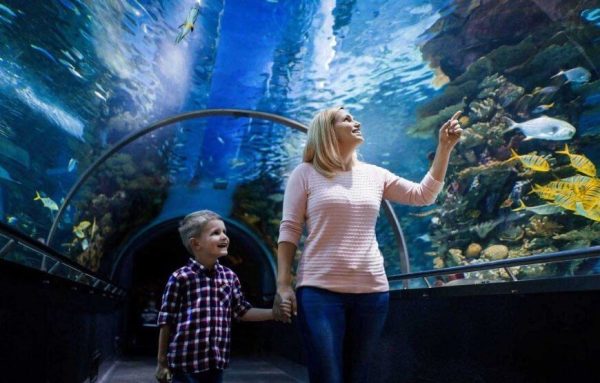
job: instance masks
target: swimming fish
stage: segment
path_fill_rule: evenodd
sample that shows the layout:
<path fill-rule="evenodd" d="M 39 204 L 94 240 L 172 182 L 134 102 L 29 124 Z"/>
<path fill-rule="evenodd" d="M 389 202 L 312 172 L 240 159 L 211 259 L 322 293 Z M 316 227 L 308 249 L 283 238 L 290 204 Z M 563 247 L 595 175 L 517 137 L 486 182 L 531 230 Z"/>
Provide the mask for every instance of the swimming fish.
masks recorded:
<path fill-rule="evenodd" d="M 520 206 L 511 210 L 515 211 L 519 211 L 523 210 L 530 211 L 536 214 L 541 215 L 550 215 L 559 213 L 563 211 L 562 207 L 552 204 L 548 204 L 533 206 L 526 206 L 522 200 L 519 201 Z"/>
<path fill-rule="evenodd" d="M 554 106 L 554 102 L 550 104 L 545 104 L 539 105 L 535 108 L 532 111 L 533 114 L 539 114 L 544 112 L 550 109 Z"/>
<path fill-rule="evenodd" d="M 0 11 L 4 12 L 11 16 L 11 17 L 15 17 L 17 16 L 15 12 L 10 8 L 0 3 Z"/>
<path fill-rule="evenodd" d="M 587 157 L 583 155 L 571 154 L 566 143 L 564 150 L 560 151 L 556 151 L 556 153 L 565 154 L 569 156 L 571 164 L 576 170 L 584 174 L 592 177 L 596 177 L 596 170 L 595 166 Z"/>
<path fill-rule="evenodd" d="M 91 222 L 85 220 L 83 221 L 82 221 L 77 225 L 73 227 L 73 231 L 77 237 L 83 239 L 85 236 L 85 232 L 84 232 L 87 228 L 91 226 Z"/>
<path fill-rule="evenodd" d="M 541 198 L 546 200 L 550 200 L 553 201 L 560 191 L 555 189 L 552 189 L 546 186 L 542 186 L 536 184 L 528 194 L 535 193 Z"/>
<path fill-rule="evenodd" d="M 586 209 L 583 204 L 584 203 L 578 202 L 576 204 L 575 212 L 576 214 L 595 221 L 600 222 L 600 209 L 597 208 L 593 209 Z"/>
<path fill-rule="evenodd" d="M 595 8 L 593 9 L 586 9 L 581 12 L 581 17 L 587 21 L 596 25 L 596 26 L 600 26 L 600 8 Z"/>
<path fill-rule="evenodd" d="M 6 169 L 0 166 L 0 179 L 2 179 L 15 183 L 19 184 L 21 183 L 13 179 Z"/>
<path fill-rule="evenodd" d="M 281 193 L 276 193 L 266 197 L 269 199 L 275 202 L 282 202 L 284 198 L 284 195 Z"/>
<path fill-rule="evenodd" d="M 547 160 L 543 157 L 534 154 L 520 155 L 511 148 L 512 157 L 503 162 L 508 162 L 516 159 L 520 160 L 523 165 L 524 166 L 535 171 L 546 172 L 550 170 L 550 165 Z"/>
<path fill-rule="evenodd" d="M 426 242 L 431 242 L 431 238 L 429 234 L 427 233 L 420 236 L 416 237 L 416 240 L 418 240 L 428 243 Z"/>
<path fill-rule="evenodd" d="M 36 191 L 36 196 L 33 200 L 39 200 L 42 202 L 43 206 L 47 208 L 52 211 L 58 211 L 58 206 L 55 201 L 48 197 L 41 197 L 38 191 Z"/>
<path fill-rule="evenodd" d="M 558 91 L 560 87 L 556 86 L 546 86 L 548 87 L 540 88 L 535 88 L 532 94 L 536 95 L 537 93 L 544 95 L 550 95 Z"/>
<path fill-rule="evenodd" d="M 417 217 L 425 217 L 430 215 L 435 214 L 440 212 L 440 209 L 438 208 L 420 212 L 409 213 L 409 215 Z"/>
<path fill-rule="evenodd" d="M 68 169 L 68 172 L 72 172 L 73 171 L 77 168 L 78 162 L 76 159 L 72 158 L 69 161 L 67 169 Z"/>
<path fill-rule="evenodd" d="M 198 0 L 191 8 L 188 14 L 185 22 L 179 26 L 180 30 L 176 38 L 175 43 L 177 44 L 181 42 L 190 32 L 193 32 L 195 23 L 199 14 L 200 7 L 201 3 L 200 0 Z"/>
<path fill-rule="evenodd" d="M 523 122 L 517 123 L 509 118 L 505 118 L 509 123 L 509 127 L 503 133 L 519 128 L 526 137 L 525 140 L 535 139 L 556 140 L 558 141 L 571 139 L 574 135 L 576 131 L 575 127 L 565 121 L 545 116 L 540 117 Z"/>
<path fill-rule="evenodd" d="M 554 204 L 568 210 L 575 211 L 576 209 L 576 204 L 581 201 L 579 201 L 576 195 L 572 193 L 570 194 L 559 194 L 561 193 L 557 194 L 554 200 Z"/>
<path fill-rule="evenodd" d="M 555 75 L 550 78 L 554 78 L 563 75 L 565 76 L 567 80 L 566 83 L 572 83 L 580 85 L 589 82 L 591 77 L 591 73 L 586 69 L 582 67 L 575 67 L 577 68 L 570 69 L 566 71 L 561 70 Z"/>

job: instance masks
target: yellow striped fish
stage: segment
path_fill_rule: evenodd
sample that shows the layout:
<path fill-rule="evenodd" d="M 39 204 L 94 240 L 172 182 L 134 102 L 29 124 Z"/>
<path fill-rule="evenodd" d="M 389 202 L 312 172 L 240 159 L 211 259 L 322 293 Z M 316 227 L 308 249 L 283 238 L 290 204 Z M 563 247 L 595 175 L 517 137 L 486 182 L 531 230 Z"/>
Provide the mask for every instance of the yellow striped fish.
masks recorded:
<path fill-rule="evenodd" d="M 562 207 L 564 209 L 574 211 L 576 210 L 576 204 L 581 202 L 577 197 L 575 194 L 557 194 L 554 200 L 554 203 L 558 206 Z"/>
<path fill-rule="evenodd" d="M 550 170 L 550 165 L 546 159 L 540 156 L 534 154 L 520 155 L 511 148 L 512 157 L 505 161 L 505 163 L 511 161 L 515 159 L 519 159 L 524 166 L 535 171 L 546 172 Z"/>
<path fill-rule="evenodd" d="M 558 192 L 565 193 L 575 192 L 575 185 L 572 183 L 565 182 L 561 181 L 553 181 L 543 186 L 549 189 L 554 190 Z"/>
<path fill-rule="evenodd" d="M 560 179 L 560 181 L 574 184 L 578 186 L 587 186 L 600 185 L 600 181 L 598 178 L 594 178 L 583 175 L 577 175 L 573 176 Z"/>
<path fill-rule="evenodd" d="M 582 201 L 585 207 L 587 208 L 591 208 L 600 207 L 600 186 L 593 186 L 587 190 L 583 196 Z"/>
<path fill-rule="evenodd" d="M 600 210 L 599 208 L 593 209 L 586 209 L 582 203 L 581 202 L 577 202 L 575 211 L 577 215 L 580 215 L 586 218 L 593 220 L 597 222 L 600 222 Z"/>
<path fill-rule="evenodd" d="M 542 186 L 535 184 L 537 185 L 534 185 L 530 193 L 528 194 L 535 193 L 541 198 L 545 200 L 549 200 L 553 201 L 555 198 L 559 193 L 559 191 Z"/>
<path fill-rule="evenodd" d="M 577 175 L 569 177 L 560 179 L 560 182 L 568 183 L 573 185 L 573 189 L 577 195 L 585 195 L 589 190 L 591 188 L 595 186 L 600 186 L 600 180 L 596 178 L 592 178 L 587 176 L 581 175 Z"/>
<path fill-rule="evenodd" d="M 571 154 L 567 144 L 565 144 L 565 149 L 562 151 L 556 151 L 556 153 L 565 154 L 569 156 L 571 164 L 576 170 L 584 174 L 589 176 L 596 177 L 596 169 L 594 164 L 584 155 Z"/>

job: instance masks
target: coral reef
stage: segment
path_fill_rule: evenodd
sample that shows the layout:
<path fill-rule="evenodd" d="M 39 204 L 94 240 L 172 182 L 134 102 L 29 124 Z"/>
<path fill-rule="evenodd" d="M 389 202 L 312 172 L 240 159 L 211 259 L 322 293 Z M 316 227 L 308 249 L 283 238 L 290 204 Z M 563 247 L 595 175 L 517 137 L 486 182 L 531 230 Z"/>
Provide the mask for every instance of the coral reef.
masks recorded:
<path fill-rule="evenodd" d="M 446 180 L 447 188 L 440 194 L 437 221 L 430 226 L 433 265 L 437 268 L 478 263 L 589 246 L 600 242 L 600 186 L 594 165 L 600 158 L 585 157 L 595 152 L 600 132 L 597 128 L 600 112 L 597 100 L 600 94 L 600 82 L 593 63 L 600 61 L 600 46 L 591 42 L 600 37 L 598 28 L 582 19 L 581 11 L 594 6 L 591 1 L 547 1 L 503 0 L 492 2 L 456 0 L 452 12 L 438 20 L 428 31 L 430 37 L 421 47 L 423 55 L 437 71 L 445 74 L 450 79 L 443 92 L 418 108 L 418 120 L 407 132 L 416 137 L 436 136 L 440 124 L 456 110 L 463 110 L 463 135 L 452 156 Z M 533 278 L 558 274 L 572 275 L 583 263 L 571 262 L 568 268 L 543 265 L 514 267 L 513 272 L 520 278 Z M 542 135 L 543 121 L 552 121 L 562 126 L 575 128 L 575 133 L 554 138 Z M 472 278 L 508 279 L 509 275 L 502 269 L 486 272 L 470 273 Z M 522 130 L 535 125 L 540 130 Z M 534 120 L 543 115 L 553 119 Z M 458 50 L 450 47 L 465 47 Z"/>

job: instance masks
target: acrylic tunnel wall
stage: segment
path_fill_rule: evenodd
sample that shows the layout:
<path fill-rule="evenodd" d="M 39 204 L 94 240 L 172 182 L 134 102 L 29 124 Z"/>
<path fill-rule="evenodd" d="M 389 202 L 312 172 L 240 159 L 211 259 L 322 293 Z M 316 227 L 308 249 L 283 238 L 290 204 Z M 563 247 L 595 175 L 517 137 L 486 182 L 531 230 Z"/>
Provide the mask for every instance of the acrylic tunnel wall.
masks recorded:
<path fill-rule="evenodd" d="M 258 1 L 240 3 L 212 0 L 203 2 L 195 31 L 176 44 L 178 22 L 193 2 L 3 2 L 1 9 L 0 109 L 0 219 L 33 239 L 45 240 L 64 197 L 90 164 L 120 139 L 166 117 L 193 110 L 232 107 L 271 112 L 308 124 L 314 112 L 329 105 L 344 104 L 362 123 L 366 142 L 360 149 L 362 159 L 418 181 L 428 169 L 435 146 L 437 128 L 453 111 L 462 110 L 463 138 L 453 154 L 444 189 L 434 206 L 423 208 L 394 207 L 404 232 L 412 271 L 448 267 L 598 245 L 598 105 L 598 4 L 593 1 L 517 1 L 481 2 L 440 0 L 403 2 L 353 1 L 294 2 Z M 107 273 L 117 248 L 140 228 L 194 207 L 192 194 L 201 190 L 214 208 L 251 228 L 272 248 L 276 237 L 276 220 L 287 172 L 300 161 L 302 135 L 252 121 L 220 119 L 184 123 L 158 131 L 122 150 L 97 171 L 66 207 L 51 245 L 88 269 Z M 590 262 L 578 261 L 564 267 L 540 265 L 515 269 L 521 279 L 594 273 Z M 481 280 L 507 280 L 506 272 L 498 271 L 468 275 Z M 385 255 L 389 274 L 401 271 L 396 257 Z M 383 254 L 388 254 L 386 233 L 380 229 Z"/>

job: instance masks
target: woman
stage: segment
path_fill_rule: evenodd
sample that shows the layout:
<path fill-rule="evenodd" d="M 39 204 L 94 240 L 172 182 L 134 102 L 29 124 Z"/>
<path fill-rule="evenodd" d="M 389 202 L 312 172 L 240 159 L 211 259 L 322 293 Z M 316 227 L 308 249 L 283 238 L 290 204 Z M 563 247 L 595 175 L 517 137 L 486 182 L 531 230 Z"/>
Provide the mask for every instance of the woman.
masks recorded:
<path fill-rule="evenodd" d="M 388 310 L 389 288 L 375 234 L 375 226 L 382 198 L 409 205 L 425 205 L 432 204 L 442 187 L 451 151 L 459 139 L 462 131 L 458 122 L 459 111 L 442 126 L 439 133 L 439 143 L 431 169 L 419 184 L 398 177 L 383 168 L 357 161 L 356 148 L 364 141 L 358 121 L 342 107 L 320 111 L 311 123 L 304 152 L 304 161 L 290 175 L 285 192 L 278 250 L 278 282 L 276 304 L 281 304 L 282 311 L 275 315 L 290 322 L 291 318 L 284 318 L 283 308 L 291 303 L 294 315 L 298 314 L 300 329 L 305 346 L 311 383 L 367 382 L 368 362 L 383 327 Z M 307 235 L 297 274 L 296 293 L 291 284 L 291 266 L 303 229 L 306 223 Z"/>

